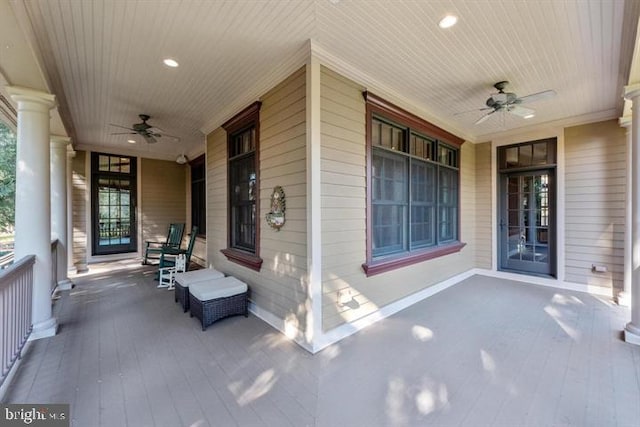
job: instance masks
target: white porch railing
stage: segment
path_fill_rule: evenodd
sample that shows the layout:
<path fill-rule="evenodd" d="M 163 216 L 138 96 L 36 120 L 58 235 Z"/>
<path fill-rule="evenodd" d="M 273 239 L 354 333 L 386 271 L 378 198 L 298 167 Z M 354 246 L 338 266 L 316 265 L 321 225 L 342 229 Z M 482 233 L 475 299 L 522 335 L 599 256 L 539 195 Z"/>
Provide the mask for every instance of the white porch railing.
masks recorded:
<path fill-rule="evenodd" d="M 30 255 L 22 259 L 0 272 L 0 388 L 15 362 L 20 356 L 22 350 L 32 331 L 32 300 L 34 255 Z"/>

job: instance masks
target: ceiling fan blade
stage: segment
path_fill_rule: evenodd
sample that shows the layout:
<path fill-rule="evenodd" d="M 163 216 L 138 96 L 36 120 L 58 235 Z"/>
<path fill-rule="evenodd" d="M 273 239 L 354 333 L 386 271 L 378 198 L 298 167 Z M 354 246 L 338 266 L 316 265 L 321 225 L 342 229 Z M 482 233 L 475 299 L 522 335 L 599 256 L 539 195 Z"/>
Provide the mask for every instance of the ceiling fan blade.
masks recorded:
<path fill-rule="evenodd" d="M 135 130 L 129 127 L 127 127 L 115 124 L 110 123 L 109 125 L 112 126 L 120 128 L 125 129 L 132 131 L 136 131 Z"/>
<path fill-rule="evenodd" d="M 489 112 L 483 116 L 474 123 L 474 125 L 477 125 L 482 123 L 488 119 L 490 115 L 491 115 L 497 111 L 498 111 L 497 109 L 493 109 L 493 110 Z"/>
<path fill-rule="evenodd" d="M 524 118 L 528 116 L 530 117 L 535 114 L 535 110 L 519 106 L 520 105 L 510 105 L 505 109 L 510 113 Z"/>
<path fill-rule="evenodd" d="M 166 133 L 164 130 L 156 126 L 152 126 L 154 127 L 147 129 L 147 133 L 155 137 L 164 137 L 174 139 L 177 141 L 181 140 L 180 139 L 179 137 Z"/>
<path fill-rule="evenodd" d="M 515 103 L 520 104 L 532 102 L 550 98 L 556 95 L 556 93 L 553 89 L 544 91 L 532 94 L 518 98 Z"/>
<path fill-rule="evenodd" d="M 140 134 L 143 136 L 147 143 L 153 144 L 158 142 L 157 141 L 155 137 L 151 135 L 145 134 Z"/>
<path fill-rule="evenodd" d="M 470 113 L 470 112 L 485 111 L 491 110 L 494 108 L 489 107 L 485 107 L 483 108 L 478 108 L 470 110 L 463 111 L 454 113 L 453 116 L 455 116 Z"/>
<path fill-rule="evenodd" d="M 156 136 L 160 136 L 173 139 L 177 141 L 180 141 L 180 139 L 179 137 L 164 133 L 163 134 L 159 134 Z"/>
<path fill-rule="evenodd" d="M 110 135 L 136 135 L 136 133 L 134 132 L 119 132 L 115 133 L 111 133 Z"/>

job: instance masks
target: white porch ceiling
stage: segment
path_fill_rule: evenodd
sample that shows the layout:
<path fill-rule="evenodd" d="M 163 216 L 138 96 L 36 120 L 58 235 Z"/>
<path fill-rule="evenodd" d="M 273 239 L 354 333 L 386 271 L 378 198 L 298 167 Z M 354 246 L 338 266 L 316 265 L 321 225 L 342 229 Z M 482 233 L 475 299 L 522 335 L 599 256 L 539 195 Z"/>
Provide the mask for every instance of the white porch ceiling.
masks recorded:
<path fill-rule="evenodd" d="M 619 117 L 622 113 L 622 86 L 627 83 L 635 41 L 640 2 L 619 0 L 562 1 L 464 0 L 435 1 L 305 0 L 295 1 L 136 1 L 12 0 L 14 9 L 26 11 L 22 20 L 34 35 L 35 47 L 53 93 L 58 96 L 62 116 L 76 146 L 97 147 L 104 151 L 131 152 L 144 156 L 174 158 L 178 153 L 204 151 L 203 136 L 304 63 L 308 40 L 331 66 L 452 132 L 477 142 L 498 133 L 560 120 Z M 459 115 L 453 113 L 483 107 L 495 81 L 510 80 L 509 89 L 521 96 L 553 88 L 558 96 L 529 105 L 536 110 L 536 118 L 528 120 L 500 113 L 480 125 L 472 124 L 483 114 L 477 111 Z M 154 145 L 126 143 L 127 137 L 109 135 L 118 130 L 108 123 L 127 125 L 137 122 L 140 112 L 153 116 L 149 122 L 182 139 L 179 143 L 165 139 Z M 457 26 L 442 31 L 436 23 L 448 12 L 460 17 Z M 164 57 L 176 58 L 181 66 L 174 70 L 161 65 Z"/>

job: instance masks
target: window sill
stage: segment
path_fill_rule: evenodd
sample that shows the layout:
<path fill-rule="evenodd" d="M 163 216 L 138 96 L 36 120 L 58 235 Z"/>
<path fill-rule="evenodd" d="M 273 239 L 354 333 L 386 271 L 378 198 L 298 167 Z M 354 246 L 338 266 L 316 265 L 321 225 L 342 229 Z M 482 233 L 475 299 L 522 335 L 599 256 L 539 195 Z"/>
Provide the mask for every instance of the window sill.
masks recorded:
<path fill-rule="evenodd" d="M 256 271 L 260 271 L 263 260 L 259 257 L 255 255 L 239 251 L 234 249 L 229 248 L 227 249 L 222 249 L 221 252 L 226 256 L 228 260 Z"/>
<path fill-rule="evenodd" d="M 406 255 L 379 260 L 363 264 L 362 267 L 367 277 L 383 273 L 432 259 L 458 252 L 467 244 L 460 242 L 456 242 L 451 244 Z"/>

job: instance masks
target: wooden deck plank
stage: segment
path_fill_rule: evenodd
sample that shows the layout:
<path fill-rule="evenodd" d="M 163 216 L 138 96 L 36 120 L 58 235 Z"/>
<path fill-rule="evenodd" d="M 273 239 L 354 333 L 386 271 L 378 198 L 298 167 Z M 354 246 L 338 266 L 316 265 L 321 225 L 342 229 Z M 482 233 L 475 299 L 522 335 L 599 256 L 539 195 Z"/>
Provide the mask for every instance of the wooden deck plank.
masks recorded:
<path fill-rule="evenodd" d="M 623 342 L 620 332 L 628 320 L 628 310 L 609 303 L 600 297 L 479 276 L 472 277 L 312 356 L 254 316 L 226 318 L 202 332 L 197 320 L 182 312 L 170 292 L 157 289 L 152 278 L 153 267 L 130 267 L 116 262 L 116 268 L 76 278 L 77 287 L 56 302 L 54 312 L 61 326 L 57 336 L 33 342 L 5 398 L 5 402 L 70 403 L 73 425 L 92 426 L 304 426 L 523 425 L 542 426 L 553 425 L 618 426 L 635 425 L 640 419 L 640 348 Z"/>

